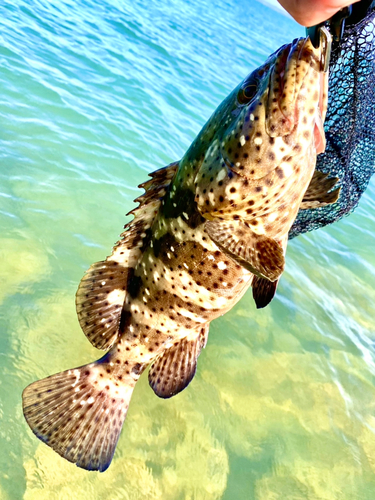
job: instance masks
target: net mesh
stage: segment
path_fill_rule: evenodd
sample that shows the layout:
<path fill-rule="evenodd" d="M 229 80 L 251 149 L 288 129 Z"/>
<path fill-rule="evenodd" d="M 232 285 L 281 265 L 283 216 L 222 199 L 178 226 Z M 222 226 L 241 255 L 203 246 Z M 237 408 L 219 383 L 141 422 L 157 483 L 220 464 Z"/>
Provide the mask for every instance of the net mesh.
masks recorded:
<path fill-rule="evenodd" d="M 316 229 L 335 222 L 355 209 L 375 170 L 375 2 L 371 3 L 363 19 L 354 24 L 346 26 L 344 34 L 338 45 L 333 48 L 330 64 L 328 109 L 325 124 L 326 142 L 326 151 L 318 156 L 316 169 L 338 178 L 341 190 L 338 202 L 325 207 L 305 210 L 300 210 L 288 236 L 292 238 L 302 233 Z"/>

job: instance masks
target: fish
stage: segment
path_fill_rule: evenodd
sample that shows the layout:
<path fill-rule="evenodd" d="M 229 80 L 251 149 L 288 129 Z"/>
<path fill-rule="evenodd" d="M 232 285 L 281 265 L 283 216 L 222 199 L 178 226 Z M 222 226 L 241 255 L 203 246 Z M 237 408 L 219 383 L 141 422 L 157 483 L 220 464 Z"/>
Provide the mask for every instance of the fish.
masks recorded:
<path fill-rule="evenodd" d="M 309 38 L 299 38 L 279 49 L 239 84 L 222 103 L 207 122 L 181 160 L 149 174 L 150 178 L 139 186 L 145 192 L 135 200 L 139 205 L 129 213 L 133 218 L 125 227 L 110 256 L 92 265 L 81 280 L 76 296 L 77 314 L 81 328 L 93 346 L 107 352 L 99 360 L 31 383 L 23 392 L 23 410 L 26 420 L 34 434 L 63 457 L 83 469 L 105 471 L 111 463 L 136 382 L 148 366 L 149 385 L 160 398 L 170 398 L 186 388 L 195 375 L 198 357 L 207 343 L 210 322 L 230 310 L 251 285 L 257 307 L 264 307 L 273 299 L 278 281 L 284 269 L 288 232 L 299 210 L 335 202 L 338 196 L 334 181 L 323 174 L 314 175 L 317 154 L 324 150 L 323 123 L 327 99 L 327 76 L 321 72 L 320 49 L 314 48 Z"/>

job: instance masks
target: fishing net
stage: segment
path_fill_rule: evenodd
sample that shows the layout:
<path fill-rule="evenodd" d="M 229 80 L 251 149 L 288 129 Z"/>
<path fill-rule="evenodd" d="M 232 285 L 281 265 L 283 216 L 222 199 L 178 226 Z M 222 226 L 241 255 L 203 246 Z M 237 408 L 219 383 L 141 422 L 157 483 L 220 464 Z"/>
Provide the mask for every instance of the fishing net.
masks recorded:
<path fill-rule="evenodd" d="M 302 233 L 316 229 L 335 222 L 355 209 L 375 170 L 375 1 L 362 0 L 353 10 L 353 14 L 347 19 L 344 33 L 339 43 L 333 46 L 330 64 L 328 109 L 324 128 L 327 143 L 325 152 L 317 157 L 317 170 L 338 178 L 341 191 L 337 202 L 326 207 L 304 210 L 300 210 L 288 236 L 292 238 Z"/>

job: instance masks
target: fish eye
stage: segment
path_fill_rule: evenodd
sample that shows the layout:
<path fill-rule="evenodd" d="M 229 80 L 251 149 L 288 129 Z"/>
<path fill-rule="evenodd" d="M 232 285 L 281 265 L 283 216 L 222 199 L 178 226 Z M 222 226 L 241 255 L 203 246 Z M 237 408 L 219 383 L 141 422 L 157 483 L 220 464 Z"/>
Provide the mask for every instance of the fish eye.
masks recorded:
<path fill-rule="evenodd" d="M 257 86 L 253 84 L 249 84 L 239 90 L 237 97 L 238 103 L 241 104 L 247 104 L 252 100 L 255 95 L 257 90 Z"/>

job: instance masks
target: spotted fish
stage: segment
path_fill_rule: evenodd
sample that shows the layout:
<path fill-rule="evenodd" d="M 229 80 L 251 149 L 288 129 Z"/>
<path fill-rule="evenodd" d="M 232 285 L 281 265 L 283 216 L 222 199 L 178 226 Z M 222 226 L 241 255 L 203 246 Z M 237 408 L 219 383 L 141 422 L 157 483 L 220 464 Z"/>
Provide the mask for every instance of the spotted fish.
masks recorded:
<path fill-rule="evenodd" d="M 335 182 L 321 174 L 313 176 L 317 153 L 324 150 L 323 120 L 326 103 L 327 80 L 320 70 L 320 54 L 307 39 L 302 38 L 280 48 L 263 65 L 248 76 L 223 102 L 204 127 L 182 159 L 150 174 L 151 178 L 140 186 L 146 191 L 137 199 L 139 206 L 130 212 L 134 216 L 108 258 L 91 266 L 80 283 L 76 297 L 77 312 L 81 327 L 92 345 L 108 352 L 98 361 L 45 378 L 28 386 L 23 393 L 24 416 L 34 433 L 63 457 L 85 469 L 104 471 L 111 462 L 135 384 L 143 371 L 150 365 L 149 384 L 159 397 L 168 398 L 182 391 L 194 377 L 198 357 L 207 340 L 210 321 L 230 310 L 252 284 L 256 305 L 261 308 L 273 298 L 277 281 L 282 273 L 288 232 L 299 209 L 331 203 L 337 199 L 337 189 L 332 191 Z"/>

